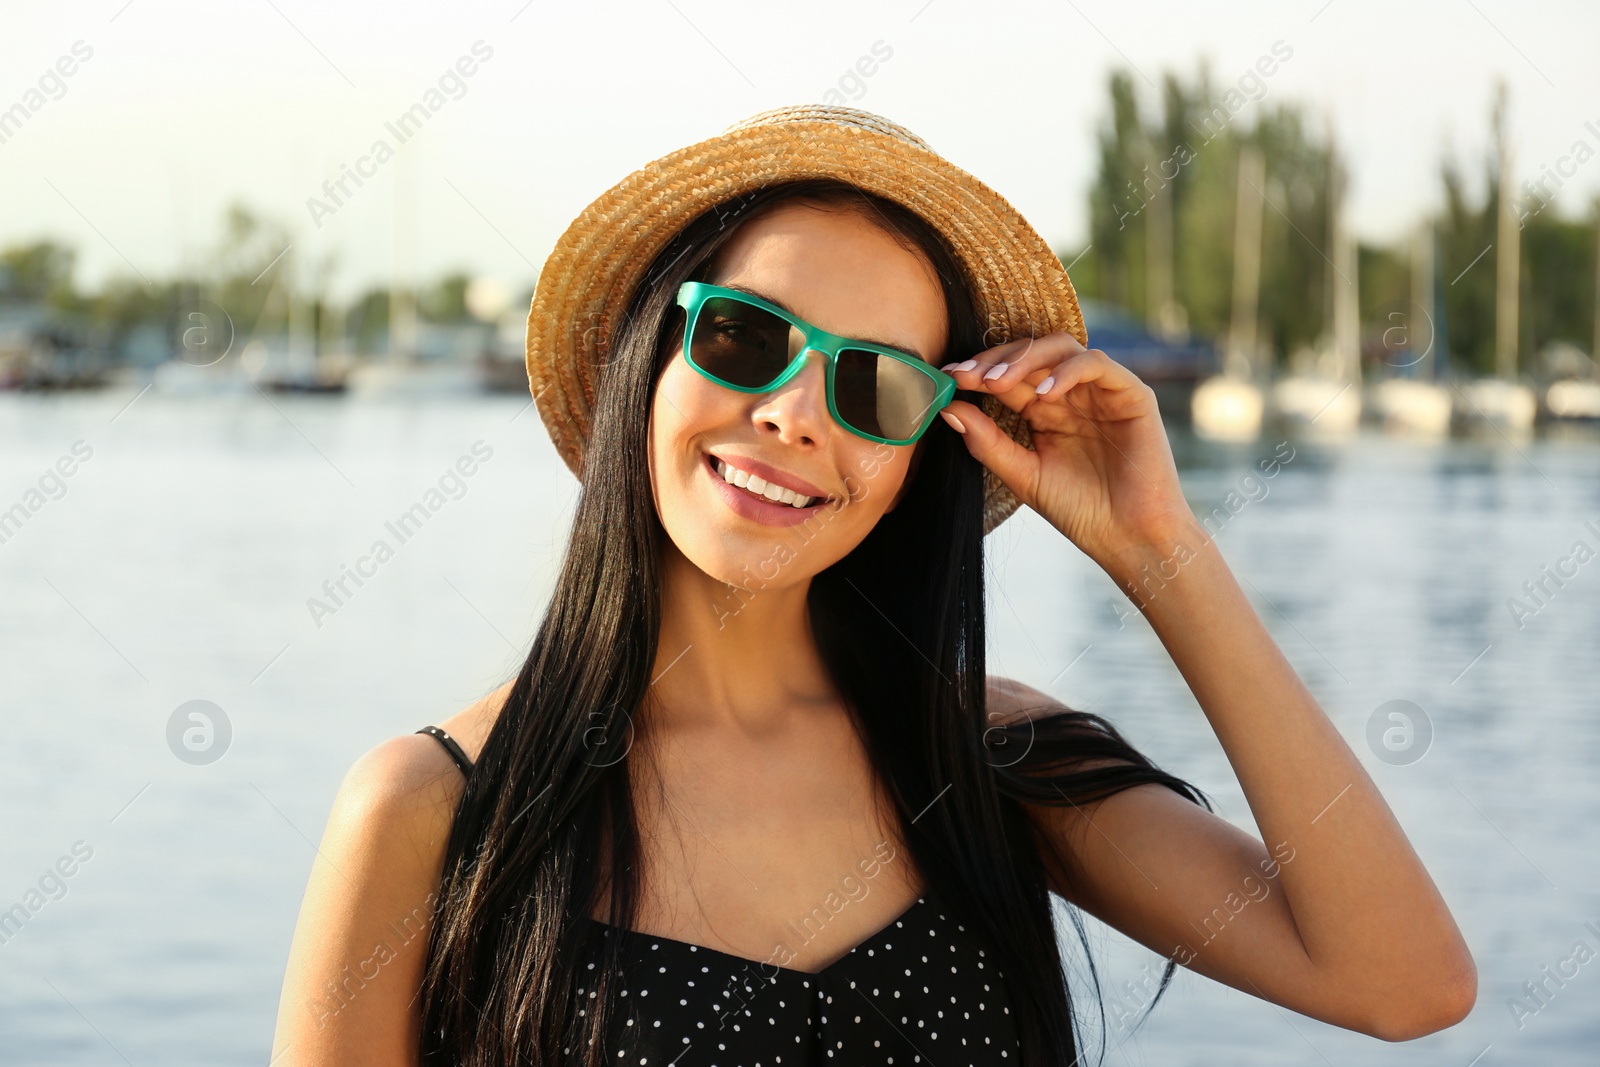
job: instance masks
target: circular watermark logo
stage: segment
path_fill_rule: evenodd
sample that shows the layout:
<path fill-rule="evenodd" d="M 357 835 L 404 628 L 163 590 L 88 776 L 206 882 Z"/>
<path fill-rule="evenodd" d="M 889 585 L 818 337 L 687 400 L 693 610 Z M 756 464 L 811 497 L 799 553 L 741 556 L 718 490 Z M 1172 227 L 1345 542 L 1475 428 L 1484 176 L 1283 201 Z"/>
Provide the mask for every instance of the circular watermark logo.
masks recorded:
<path fill-rule="evenodd" d="M 631 748 L 634 737 L 634 727 L 631 717 L 625 709 L 614 707 L 607 712 L 589 712 L 590 722 L 582 734 L 582 743 L 585 750 L 584 761 L 593 766 L 605 767 L 613 765 L 623 759 Z"/>
<path fill-rule="evenodd" d="M 1370 750 L 1383 762 L 1396 766 L 1409 765 L 1421 760 L 1431 746 L 1433 731 L 1431 720 L 1425 711 L 1415 703 L 1402 699 L 1394 699 L 1379 705 L 1369 718 L 1366 729 L 1366 737 Z"/>
<path fill-rule="evenodd" d="M 231 721 L 223 709 L 211 701 L 196 698 L 179 705 L 168 718 L 166 729 L 167 744 L 174 755 L 184 762 L 193 765 L 207 765 L 220 759 L 230 746 L 232 735 Z"/>
<path fill-rule="evenodd" d="M 1391 366 L 1401 368 L 1415 365 L 1430 355 L 1435 345 L 1436 335 L 1435 325 L 1427 310 L 1415 301 L 1407 299 L 1388 302 L 1377 309 L 1374 319 L 1381 328 L 1379 358 Z"/>
<path fill-rule="evenodd" d="M 985 760 L 993 768 L 1005 768 L 1013 766 L 1025 758 L 1031 750 L 1035 740 L 1034 720 L 1032 715 L 1025 712 L 1025 722 L 1007 721 L 999 712 L 988 712 L 988 718 L 993 722 L 983 733 L 981 742 L 985 751 Z"/>
<path fill-rule="evenodd" d="M 202 298 L 189 298 L 180 302 L 177 308 L 177 320 L 174 354 L 177 358 L 190 365 L 203 367 L 218 363 L 230 352 L 235 339 L 234 324 L 226 311 L 212 301 Z"/>

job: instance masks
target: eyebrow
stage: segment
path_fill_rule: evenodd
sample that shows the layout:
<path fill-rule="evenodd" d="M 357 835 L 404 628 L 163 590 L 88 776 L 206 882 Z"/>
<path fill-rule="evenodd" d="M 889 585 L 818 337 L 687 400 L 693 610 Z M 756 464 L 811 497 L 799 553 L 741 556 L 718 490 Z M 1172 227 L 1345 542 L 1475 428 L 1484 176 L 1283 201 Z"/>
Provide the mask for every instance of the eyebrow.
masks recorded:
<path fill-rule="evenodd" d="M 925 363 L 930 362 L 916 347 L 870 336 L 854 336 L 849 339 L 894 349 L 912 356 Z M 759 298 L 780 308 L 797 318 L 802 318 L 788 305 L 772 296 L 744 285 L 721 283 L 723 288 L 734 290 Z"/>

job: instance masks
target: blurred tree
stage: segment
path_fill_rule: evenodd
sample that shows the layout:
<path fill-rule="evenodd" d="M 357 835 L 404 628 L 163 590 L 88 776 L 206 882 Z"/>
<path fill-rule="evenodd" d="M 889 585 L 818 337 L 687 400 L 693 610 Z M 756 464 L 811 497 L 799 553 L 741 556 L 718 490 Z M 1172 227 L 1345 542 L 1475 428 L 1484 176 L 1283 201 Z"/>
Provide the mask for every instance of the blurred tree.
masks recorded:
<path fill-rule="evenodd" d="M 1357 243 L 1358 297 L 1364 325 L 1363 335 L 1374 345 L 1383 343 L 1385 331 L 1393 329 L 1397 323 L 1403 324 L 1412 321 L 1412 315 L 1408 314 L 1408 303 L 1412 298 L 1411 256 L 1413 251 L 1409 243 L 1392 248 Z M 1377 355 L 1372 367 L 1380 376 L 1389 376 L 1394 366 L 1392 350 L 1386 350 L 1384 355 Z M 1430 365 L 1427 370 L 1431 376 L 1433 369 Z M 1391 346 L 1400 343 L 1390 339 Z"/>
<path fill-rule="evenodd" d="M 358 352 L 368 353 L 383 351 L 386 347 L 390 315 L 390 295 L 387 287 L 378 287 L 367 290 L 352 303 L 346 316 L 346 330 Z"/>
<path fill-rule="evenodd" d="M 420 312 L 426 320 L 437 323 L 457 323 L 472 319 L 466 307 L 465 295 L 471 276 L 464 271 L 452 271 L 422 293 L 419 303 Z"/>
<path fill-rule="evenodd" d="M 1266 105 L 1251 136 L 1264 155 L 1266 166 L 1261 305 L 1262 335 L 1280 359 L 1303 345 L 1312 345 L 1331 327 L 1326 292 L 1332 270 L 1329 242 L 1330 148 L 1308 131 L 1309 117 L 1298 104 Z"/>
<path fill-rule="evenodd" d="M 1090 255 L 1096 263 L 1092 271 L 1097 285 L 1087 294 L 1144 313 L 1144 232 L 1140 217 L 1144 203 L 1136 183 L 1143 162 L 1140 158 L 1144 136 L 1132 75 L 1121 71 L 1113 73 L 1109 81 L 1110 105 L 1109 127 L 1099 134 L 1100 170 L 1090 190 Z"/>
<path fill-rule="evenodd" d="M 75 250 L 51 240 L 42 240 L 29 244 L 12 246 L 0 252 L 0 299 L 28 302 L 45 302 L 58 305 L 71 305 L 74 300 L 73 277 L 76 260 Z"/>
<path fill-rule="evenodd" d="M 92 304 L 94 317 L 119 334 L 140 323 L 165 319 L 169 306 L 175 303 L 177 286 L 169 284 L 164 286 L 148 285 L 138 279 L 119 275 L 108 280 L 94 298 Z"/>
<path fill-rule="evenodd" d="M 1231 88 L 1218 94 L 1207 66 L 1203 61 L 1192 83 L 1170 72 L 1163 76 L 1160 120 L 1145 123 L 1132 74 L 1120 70 L 1109 77 L 1109 115 L 1098 136 L 1099 170 L 1089 189 L 1090 246 L 1060 256 L 1071 264 L 1075 287 L 1082 295 L 1123 306 L 1136 317 L 1149 322 L 1152 276 L 1150 256 L 1170 247 L 1172 292 L 1192 332 L 1218 338 L 1229 328 L 1232 304 L 1234 217 L 1238 192 L 1240 147 L 1247 142 L 1260 146 L 1266 162 L 1260 305 L 1261 336 L 1279 355 L 1319 337 L 1326 313 L 1329 148 L 1307 132 L 1307 115 L 1297 103 L 1263 103 L 1254 108 L 1253 124 L 1245 125 L 1247 101 Z M 1169 198 L 1171 243 L 1149 228 L 1161 225 L 1163 213 L 1155 197 Z"/>
<path fill-rule="evenodd" d="M 387 349 L 391 296 L 388 286 L 371 287 L 349 303 L 330 302 L 328 294 L 337 262 L 335 253 L 308 262 L 285 225 L 235 201 L 223 213 L 218 240 L 206 249 L 191 270 L 149 282 L 134 276 L 113 276 L 92 292 L 78 292 L 73 283 L 76 249 L 56 241 L 44 240 L 0 249 L 0 301 L 42 301 L 87 323 L 100 343 L 120 353 L 124 341 L 138 329 L 146 337 L 175 339 L 184 327 L 183 314 L 198 300 L 211 301 L 227 312 L 237 336 L 235 350 L 250 339 L 287 333 L 293 317 L 298 335 L 318 349 L 344 350 L 347 341 L 356 352 L 371 353 Z M 473 321 L 465 301 L 471 272 L 455 269 L 425 288 L 420 299 L 422 315 L 438 324 Z M 153 342 L 152 359 L 166 358 L 160 340 Z M 531 286 L 520 297 L 523 308 L 532 302 Z"/>
<path fill-rule="evenodd" d="M 1438 234 L 1443 298 L 1442 313 L 1447 319 L 1452 358 L 1473 374 L 1489 374 L 1494 366 L 1495 266 L 1496 215 L 1499 186 L 1499 166 L 1492 144 L 1483 163 L 1484 199 L 1479 204 L 1468 193 L 1464 171 L 1449 151 L 1440 166 L 1444 193 L 1444 207 Z"/>
<path fill-rule="evenodd" d="M 1594 225 L 1587 221 L 1570 221 L 1559 217 L 1553 210 L 1539 213 L 1528 220 L 1523 234 L 1522 306 L 1519 319 L 1524 357 L 1539 351 L 1549 342 L 1559 340 L 1573 343 L 1587 351 L 1593 343 L 1596 294 L 1596 238 Z"/>
<path fill-rule="evenodd" d="M 1219 122 L 1208 68 L 1202 65 L 1197 85 L 1188 89 L 1171 73 L 1164 77 L 1165 122 L 1160 132 L 1164 175 L 1177 171 L 1172 183 L 1174 239 L 1174 296 L 1185 309 L 1191 331 L 1215 338 L 1227 330 L 1231 313 L 1232 293 L 1234 207 L 1238 143 L 1230 126 Z"/>
<path fill-rule="evenodd" d="M 246 206 L 235 202 L 225 209 L 222 234 L 206 260 L 206 274 L 210 282 L 204 295 L 225 309 L 244 338 L 284 332 L 288 327 L 290 295 L 295 291 L 298 261 L 289 232 L 282 224 L 260 217 Z"/>

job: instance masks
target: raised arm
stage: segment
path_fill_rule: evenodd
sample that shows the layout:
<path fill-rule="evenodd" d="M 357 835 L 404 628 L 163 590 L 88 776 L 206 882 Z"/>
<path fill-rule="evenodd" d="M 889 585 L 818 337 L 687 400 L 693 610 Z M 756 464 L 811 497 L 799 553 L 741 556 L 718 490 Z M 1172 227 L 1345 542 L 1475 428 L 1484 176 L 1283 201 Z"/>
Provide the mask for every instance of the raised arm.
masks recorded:
<path fill-rule="evenodd" d="M 1029 422 L 1035 448 L 1024 450 L 970 402 L 949 405 L 972 454 L 1115 579 L 1141 609 L 1190 686 L 1240 781 L 1264 843 L 1159 785 L 1139 785 L 1091 805 L 1029 808 L 1064 860 L 1052 877 L 1057 891 L 1149 947 L 1219 981 L 1325 1021 L 1394 1041 L 1420 1036 L 1461 1021 L 1476 1001 L 1476 966 L 1444 901 L 1371 779 L 1269 636 L 1220 554 L 1185 504 L 1152 391 L 1125 368 L 1064 333 L 991 348 L 965 372 L 946 367 L 964 388 L 995 393 Z M 1048 696 L 1005 682 L 999 700 L 1049 702 Z M 1011 367 L 991 381 L 982 376 L 999 362 Z"/>
<path fill-rule="evenodd" d="M 1477 996 L 1473 960 L 1439 892 L 1370 778 L 1293 672 L 1211 546 L 1191 560 L 1183 577 L 1146 605 L 1146 614 L 1192 688 L 1235 770 L 1264 841 L 1258 839 L 1161 785 L 1139 785 L 1092 804 L 1028 807 L 1037 826 L 1053 845 L 1051 886 L 1057 893 L 1149 948 L 1203 975 L 1322 1021 L 1391 1041 L 1410 1040 L 1465 1019 Z M 990 710 L 1027 707 L 1034 716 L 1056 702 L 1046 694 L 1011 681 L 991 687 Z"/>

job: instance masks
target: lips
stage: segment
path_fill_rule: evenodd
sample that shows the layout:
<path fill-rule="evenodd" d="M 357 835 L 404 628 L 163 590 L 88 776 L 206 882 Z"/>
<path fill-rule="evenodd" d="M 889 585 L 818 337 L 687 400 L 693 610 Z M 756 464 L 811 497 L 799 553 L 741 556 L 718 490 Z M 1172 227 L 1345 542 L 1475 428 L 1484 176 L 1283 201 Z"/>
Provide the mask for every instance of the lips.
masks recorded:
<path fill-rule="evenodd" d="M 707 453 L 702 464 L 712 482 L 714 490 L 733 512 L 745 518 L 766 526 L 785 527 L 797 525 L 810 519 L 829 503 L 828 498 L 808 507 L 798 508 L 786 503 L 775 503 L 727 482 L 716 470 L 717 457 Z M 826 494 L 806 494 L 825 496 Z"/>
<path fill-rule="evenodd" d="M 764 481 L 790 490 L 800 495 L 815 498 L 822 498 L 821 502 L 825 502 L 830 495 L 824 490 L 794 475 L 753 459 L 741 456 L 720 456 L 708 453 L 712 460 L 713 470 L 717 459 L 751 475 L 759 477 Z"/>

